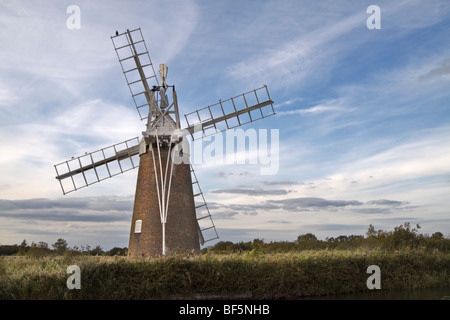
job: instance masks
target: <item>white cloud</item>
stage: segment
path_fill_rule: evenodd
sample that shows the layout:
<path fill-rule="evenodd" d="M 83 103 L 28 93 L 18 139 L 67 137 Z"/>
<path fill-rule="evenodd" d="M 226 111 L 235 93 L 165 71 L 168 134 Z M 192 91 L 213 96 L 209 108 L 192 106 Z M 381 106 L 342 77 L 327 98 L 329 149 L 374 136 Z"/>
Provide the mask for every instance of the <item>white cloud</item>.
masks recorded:
<path fill-rule="evenodd" d="M 277 108 L 282 108 L 290 106 L 294 104 L 297 104 L 304 100 L 303 98 L 299 97 L 294 97 L 296 98 L 292 98 L 285 101 L 279 102 L 276 103 L 274 107 Z"/>
<path fill-rule="evenodd" d="M 17 99 L 17 96 L 14 91 L 10 86 L 0 79 L 0 109 L 5 108 L 5 109 L 11 106 L 11 104 L 14 104 Z"/>
<path fill-rule="evenodd" d="M 145 127 L 145 123 L 139 120 L 136 110 L 129 107 L 114 104 L 97 99 L 85 102 L 81 104 L 72 107 L 53 119 L 53 123 L 49 126 L 54 128 L 62 134 L 69 136 L 77 137 L 86 136 L 96 140 L 110 141 L 117 144 L 121 140 L 132 138 L 134 136 L 140 136 L 141 132 Z"/>
<path fill-rule="evenodd" d="M 332 100 L 307 108 L 290 110 L 286 111 L 281 111 L 277 112 L 278 117 L 279 116 L 295 115 L 295 114 L 307 116 L 305 115 L 316 115 L 321 114 L 327 112 L 348 112 L 351 110 L 345 107 L 343 101 Z"/>
<path fill-rule="evenodd" d="M 143 124 L 138 118 L 135 110 L 118 105 L 104 103 L 100 100 L 94 100 L 70 108 L 46 124 L 28 123 L 0 127 L 0 144 L 4 153 L 0 159 L 0 172 L 3 184 L 9 186 L 2 191 L 2 198 L 9 197 L 16 199 L 22 197 L 46 197 L 55 192 L 59 195 L 59 185 L 55 179 L 54 165 L 73 156 L 78 156 L 138 136 L 144 128 Z M 128 194 L 133 192 L 129 189 Z"/>
<path fill-rule="evenodd" d="M 278 85 L 284 85 L 293 82 L 306 81 L 326 77 L 328 73 L 324 67 L 334 60 L 343 46 L 332 42 L 361 26 L 364 16 L 359 12 L 355 10 L 349 11 L 348 9 L 345 14 L 337 17 L 332 15 L 327 18 L 328 10 L 323 14 L 317 10 L 316 15 L 308 18 L 322 22 L 313 26 L 308 30 L 299 30 L 300 36 L 294 40 L 286 41 L 282 38 L 278 42 L 277 46 L 273 49 L 266 48 L 263 52 L 251 57 L 247 60 L 237 63 L 229 68 L 228 73 L 230 77 L 247 81 L 254 78 L 259 79 L 271 79 L 272 82 Z"/>
<path fill-rule="evenodd" d="M 350 6 L 351 1 L 344 5 L 340 3 L 326 2 L 319 4 L 300 4 L 301 8 L 295 8 L 301 12 L 315 12 L 309 16 L 296 13 L 294 8 L 289 8 L 302 20 L 302 26 L 309 26 L 290 34 L 299 36 L 292 38 L 280 32 L 276 42 L 268 41 L 268 46 L 258 49 L 256 54 L 250 56 L 246 59 L 238 62 L 228 68 L 228 75 L 238 81 L 256 83 L 270 79 L 271 84 L 280 87 L 302 84 L 318 83 L 326 80 L 342 57 L 356 49 L 383 51 L 381 47 L 374 48 L 373 35 L 366 27 L 366 20 L 369 16 L 366 12 L 366 7 L 357 2 Z M 384 1 L 377 3 L 381 8 L 381 13 L 383 24 L 382 30 L 386 40 L 391 40 L 430 26 L 436 24 L 445 19 L 445 14 L 450 11 L 450 6 L 439 3 L 430 4 L 423 1 Z M 279 26 L 273 26 L 276 34 L 278 29 L 282 30 L 282 22 Z"/>
<path fill-rule="evenodd" d="M 339 169 L 335 174 L 330 176 L 332 180 L 343 181 L 349 181 L 359 177 L 358 181 L 363 180 L 367 181 L 373 179 L 369 177 L 376 178 L 377 183 L 381 185 L 391 183 L 395 181 L 400 181 L 438 175 L 446 174 L 450 171 L 448 165 L 450 162 L 450 146 L 447 138 L 450 133 L 450 127 L 443 127 L 422 131 L 416 138 L 401 145 L 393 146 L 372 156 L 351 161 L 346 166 Z"/>

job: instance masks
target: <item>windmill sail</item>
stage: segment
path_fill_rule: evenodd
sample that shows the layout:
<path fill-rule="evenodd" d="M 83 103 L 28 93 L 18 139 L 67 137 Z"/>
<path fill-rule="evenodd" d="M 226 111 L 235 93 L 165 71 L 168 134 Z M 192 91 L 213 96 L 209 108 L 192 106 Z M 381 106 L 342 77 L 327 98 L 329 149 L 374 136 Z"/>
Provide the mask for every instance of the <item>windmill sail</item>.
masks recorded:
<path fill-rule="evenodd" d="M 139 140 L 137 137 L 108 147 L 77 157 L 72 157 L 72 159 L 65 161 L 54 166 L 57 174 L 56 179 L 59 180 L 63 193 L 66 194 L 88 186 L 127 171 L 137 168 L 139 164 Z"/>
<path fill-rule="evenodd" d="M 273 102 L 270 97 L 267 86 L 262 87 L 225 100 L 220 100 L 219 103 L 192 112 L 185 115 L 185 119 L 187 124 L 187 130 L 192 136 L 193 140 L 199 139 L 208 136 L 230 129 L 235 128 L 254 121 L 268 117 L 275 114 L 273 106 Z"/>
<path fill-rule="evenodd" d="M 207 242 L 220 238 L 219 237 L 213 221 L 208 207 L 201 189 L 196 175 L 194 169 L 192 165 L 190 165 L 192 181 L 193 191 L 193 195 L 195 202 L 195 208 L 197 219 L 199 236 L 200 244 L 203 245 Z"/>
<path fill-rule="evenodd" d="M 132 30 L 128 30 L 125 32 L 111 37 L 119 61 L 128 86 L 141 120 L 147 119 L 150 110 L 154 109 L 158 103 L 158 99 L 155 95 L 155 91 L 152 90 L 153 86 L 159 86 L 158 80 L 151 60 L 140 28 Z"/>

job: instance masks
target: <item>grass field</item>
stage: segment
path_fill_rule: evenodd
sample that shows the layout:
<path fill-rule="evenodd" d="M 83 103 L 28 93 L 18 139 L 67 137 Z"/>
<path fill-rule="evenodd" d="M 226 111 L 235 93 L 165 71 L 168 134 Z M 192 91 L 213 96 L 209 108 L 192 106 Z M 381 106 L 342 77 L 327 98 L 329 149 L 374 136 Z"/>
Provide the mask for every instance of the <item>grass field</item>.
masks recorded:
<path fill-rule="evenodd" d="M 381 290 L 416 289 L 436 287 L 450 287 L 450 255 L 436 251 L 432 252 L 418 249 L 399 252 L 391 252 L 379 250 L 315 250 L 278 254 L 266 254 L 258 252 L 248 252 L 228 255 L 206 254 L 199 256 L 177 256 L 161 258 L 131 260 L 124 257 L 61 256 L 36 258 L 15 256 L 7 257 L 0 257 L 0 299 L 163 299 L 207 297 L 213 298 L 242 297 L 253 299 L 293 299 L 305 296 L 328 295 L 369 291 L 366 282 L 370 275 L 366 271 L 371 264 L 379 266 L 381 273 Z M 77 265 L 81 270 L 80 276 L 81 289 L 68 289 L 66 283 L 70 275 L 65 271 L 69 265 Z"/>

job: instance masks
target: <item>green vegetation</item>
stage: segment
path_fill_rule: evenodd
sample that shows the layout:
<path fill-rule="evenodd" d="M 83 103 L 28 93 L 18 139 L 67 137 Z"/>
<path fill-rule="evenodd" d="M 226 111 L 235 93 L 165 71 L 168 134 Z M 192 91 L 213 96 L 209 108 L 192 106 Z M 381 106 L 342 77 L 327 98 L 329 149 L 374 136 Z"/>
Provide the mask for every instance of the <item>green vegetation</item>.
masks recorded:
<path fill-rule="evenodd" d="M 227 241 L 220 242 L 209 248 L 203 249 L 203 253 L 207 252 L 222 253 L 235 253 L 249 251 L 255 251 L 265 253 L 275 253 L 296 252 L 306 250 L 354 250 L 358 249 L 367 250 L 377 249 L 391 251 L 411 249 L 437 250 L 443 253 L 450 253 L 450 239 L 444 237 L 441 232 L 435 232 L 431 236 L 418 233 L 420 226 L 419 224 L 412 228 L 409 222 L 405 222 L 404 224 L 396 227 L 391 231 L 375 230 L 374 226 L 370 225 L 365 237 L 361 235 L 341 236 L 335 238 L 331 237 L 324 240 L 318 240 L 316 236 L 310 233 L 299 235 L 296 241 L 291 242 L 287 241 L 265 243 L 262 239 L 255 239 L 251 242 L 244 242 L 234 243 Z"/>
<path fill-rule="evenodd" d="M 250 251 L 240 254 L 223 255 L 209 254 L 194 257 L 186 256 L 174 256 L 166 258 L 141 259 L 131 260 L 124 257 L 110 257 L 90 256 L 33 258 L 29 257 L 0 257 L 0 299 L 148 299 L 187 298 L 201 296 L 222 297 L 242 295 L 248 298 L 276 299 L 289 298 L 296 298 L 307 295 L 326 295 L 367 291 L 366 281 L 369 276 L 366 272 L 368 265 L 378 265 L 381 270 L 381 286 L 383 290 L 406 289 L 414 289 L 449 286 L 450 255 L 437 252 L 430 253 L 417 249 L 397 253 L 373 250 L 367 252 L 360 250 L 308 250 L 296 253 L 264 254 Z M 69 276 L 66 272 L 67 267 L 74 264 L 79 266 L 81 271 L 81 289 L 70 290 L 65 286 Z"/>
<path fill-rule="evenodd" d="M 449 241 L 440 232 L 427 237 L 418 233 L 419 225 L 412 229 L 408 222 L 389 232 L 376 230 L 370 225 L 366 237 L 358 236 L 331 238 L 321 241 L 311 234 L 301 235 L 293 242 L 276 242 L 266 243 L 259 239 L 239 243 L 219 242 L 198 256 L 180 255 L 162 258 L 129 259 L 119 255 L 107 257 L 105 252 L 93 254 L 94 250 L 69 250 L 65 241 L 60 239 L 52 245 L 53 251 L 41 244 L 28 246 L 25 242 L 18 246 L 15 256 L 0 256 L 0 299 L 157 299 L 211 297 L 237 297 L 271 299 L 293 299 L 305 296 L 328 295 L 369 291 L 366 285 L 368 277 L 367 266 L 378 265 L 381 271 L 381 286 L 382 290 L 415 289 L 438 287 L 450 287 L 450 264 Z M 70 275 L 66 271 L 69 265 L 78 265 L 81 271 L 81 289 L 68 290 L 66 283 Z M 42 255 L 32 254 L 33 250 L 39 249 Z"/>
<path fill-rule="evenodd" d="M 69 247 L 66 240 L 59 238 L 53 245 L 52 243 L 53 250 L 49 248 L 48 244 L 45 242 L 40 242 L 37 244 L 33 242 L 30 246 L 25 239 L 20 245 L 0 245 L 0 256 L 9 256 L 13 255 L 18 256 L 26 256 L 40 258 L 38 257 L 53 256 L 58 256 L 62 255 L 67 256 L 114 256 L 119 255 L 126 256 L 127 252 L 127 248 L 123 248 L 115 247 L 108 251 L 103 251 L 99 245 L 92 249 L 89 245 L 78 247 L 76 246 L 72 248 Z"/>
<path fill-rule="evenodd" d="M 228 241 L 221 241 L 212 246 L 202 249 L 203 255 L 207 252 L 221 254 L 239 253 L 250 251 L 265 253 L 279 253 L 296 252 L 306 250 L 353 250 L 360 249 L 365 250 L 378 249 L 391 251 L 409 249 L 437 250 L 443 253 L 450 253 L 450 239 L 444 237 L 441 232 L 436 232 L 431 235 L 418 233 L 420 226 L 411 227 L 409 221 L 396 227 L 391 231 L 377 230 L 370 224 L 365 237 L 361 235 L 340 236 L 335 238 L 331 237 L 319 241 L 316 236 L 310 233 L 299 235 L 294 242 L 280 241 L 265 243 L 263 239 L 256 239 L 252 241 L 235 243 Z M 50 248 L 47 243 L 43 242 L 28 244 L 25 239 L 20 245 L 0 245 L 0 256 L 7 256 L 12 255 L 38 257 L 63 255 L 68 256 L 127 256 L 127 248 L 115 247 L 108 251 L 104 251 L 99 245 L 92 249 L 89 245 L 70 248 L 65 240 L 60 238 Z"/>

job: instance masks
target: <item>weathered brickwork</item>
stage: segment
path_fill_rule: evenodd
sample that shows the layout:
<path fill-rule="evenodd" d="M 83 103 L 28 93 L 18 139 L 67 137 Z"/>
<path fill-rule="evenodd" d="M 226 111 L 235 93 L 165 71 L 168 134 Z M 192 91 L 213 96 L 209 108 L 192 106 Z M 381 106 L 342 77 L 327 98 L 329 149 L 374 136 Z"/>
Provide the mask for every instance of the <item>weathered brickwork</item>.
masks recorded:
<path fill-rule="evenodd" d="M 155 172 L 151 148 L 146 153 L 140 156 L 140 162 L 138 175 L 128 251 L 129 257 L 135 257 L 158 256 L 162 255 L 162 227 L 155 176 Z M 192 186 L 190 164 L 175 164 L 173 170 L 166 228 L 166 254 L 179 250 L 199 253 L 200 249 Z M 160 148 L 161 156 L 161 162 L 164 177 L 168 153 L 168 148 Z M 161 184 L 160 165 L 158 157 L 158 149 L 154 146 L 153 151 L 155 158 L 159 184 Z M 135 220 L 142 220 L 141 233 L 135 233 Z M 169 166 L 168 177 L 170 173 Z"/>

